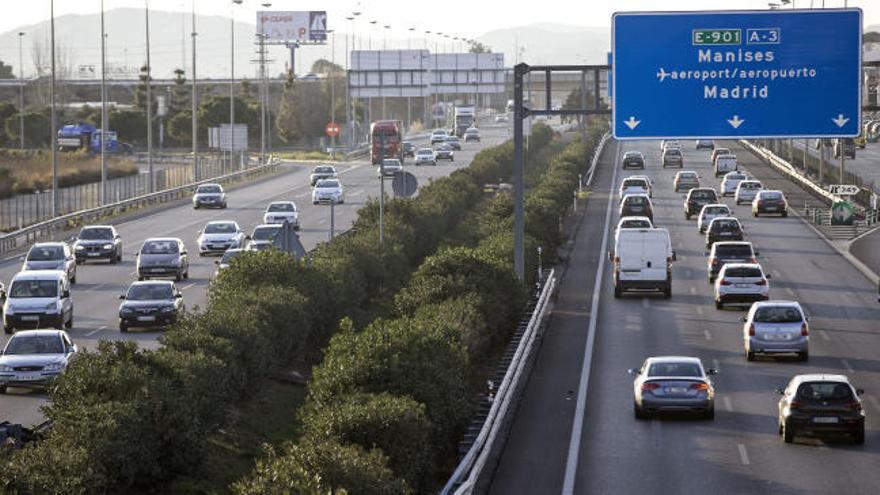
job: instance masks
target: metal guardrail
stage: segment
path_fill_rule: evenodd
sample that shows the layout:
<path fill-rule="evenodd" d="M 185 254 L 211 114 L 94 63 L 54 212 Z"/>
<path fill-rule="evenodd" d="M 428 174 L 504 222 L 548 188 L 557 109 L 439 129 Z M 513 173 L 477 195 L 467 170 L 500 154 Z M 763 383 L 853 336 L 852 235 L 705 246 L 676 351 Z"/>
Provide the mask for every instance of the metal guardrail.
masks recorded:
<path fill-rule="evenodd" d="M 549 301 L 555 290 L 557 282 L 555 270 L 552 270 L 546 280 L 526 330 L 522 337 L 512 360 L 497 391 L 488 414 L 479 433 L 471 447 L 461 461 L 440 493 L 444 495 L 460 495 L 472 493 L 480 476 L 482 475 L 509 412 L 524 369 L 533 349 L 537 330 L 543 321 L 549 306 Z"/>
<path fill-rule="evenodd" d="M 830 203 L 841 200 L 839 196 L 832 194 L 813 181 L 808 177 L 793 167 L 791 164 L 779 157 L 769 150 L 763 147 L 755 145 L 745 140 L 739 140 L 740 144 L 773 168 L 787 176 Z"/>
<path fill-rule="evenodd" d="M 202 183 L 221 183 L 232 182 L 242 178 L 254 175 L 260 175 L 274 170 L 279 163 L 277 159 L 270 156 L 267 164 L 196 182 L 136 197 L 110 204 L 67 214 L 29 226 L 14 232 L 0 236 L 0 254 L 11 251 L 22 245 L 26 245 L 46 236 L 50 236 L 53 232 L 63 228 L 78 224 L 85 220 L 100 218 L 117 212 L 152 204 L 157 204 L 178 199 L 185 194 L 190 194 L 193 189 Z"/>
<path fill-rule="evenodd" d="M 592 181 L 595 170 L 602 153 L 605 145 L 612 135 L 607 131 L 602 137 L 600 141 L 595 150 L 588 173 L 588 177 L 586 183 L 587 186 L 590 186 Z"/>

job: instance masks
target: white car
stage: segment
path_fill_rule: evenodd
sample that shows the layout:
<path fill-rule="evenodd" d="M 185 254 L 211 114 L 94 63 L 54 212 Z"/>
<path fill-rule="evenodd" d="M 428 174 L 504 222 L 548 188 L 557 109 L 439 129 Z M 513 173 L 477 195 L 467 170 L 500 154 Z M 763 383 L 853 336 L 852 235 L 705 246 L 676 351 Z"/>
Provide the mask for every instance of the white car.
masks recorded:
<path fill-rule="evenodd" d="M 207 223 L 203 229 L 199 231 L 199 235 L 197 239 L 199 250 L 199 255 L 203 256 L 207 254 L 222 254 L 229 249 L 242 247 L 244 243 L 245 234 L 235 221 L 212 221 Z"/>
<path fill-rule="evenodd" d="M 722 196 L 733 196 L 739 183 L 748 179 L 747 175 L 738 171 L 727 172 L 723 178 L 721 183 L 720 190 Z"/>
<path fill-rule="evenodd" d="M 5 334 L 13 334 L 15 329 L 30 328 L 35 329 L 53 327 L 57 329 L 71 328 L 73 324 L 74 303 L 71 297 L 69 280 L 64 272 L 56 270 L 35 270 L 19 272 L 13 278 L 2 310 Z"/>
<path fill-rule="evenodd" d="M 327 179 L 318 181 L 312 191 L 312 200 L 313 204 L 317 204 L 323 202 L 340 204 L 344 203 L 344 187 L 339 179 Z"/>
<path fill-rule="evenodd" d="M 750 304 L 756 301 L 766 301 L 769 297 L 769 274 L 765 274 L 760 264 L 752 263 L 731 263 L 723 265 L 714 284 L 714 297 L 716 308 L 721 309 L 728 303 L 745 303 Z"/>
<path fill-rule="evenodd" d="M 621 183 L 618 193 L 619 198 L 622 198 L 628 194 L 636 194 L 643 193 L 651 197 L 652 193 L 649 181 L 648 181 L 643 178 L 627 177 Z"/>
<path fill-rule="evenodd" d="M 63 242 L 45 242 L 34 244 L 25 256 L 19 258 L 23 263 L 21 271 L 40 270 L 58 270 L 66 273 L 72 285 L 76 283 L 76 259 L 74 254 L 69 245 Z"/>
<path fill-rule="evenodd" d="M 384 159 L 381 166 L 378 166 L 376 170 L 377 173 L 377 177 L 381 176 L 384 169 L 384 177 L 394 177 L 396 173 L 403 172 L 403 167 L 401 162 L 397 159 Z"/>
<path fill-rule="evenodd" d="M 697 223 L 698 229 L 701 234 L 705 232 L 711 221 L 715 218 L 733 216 L 728 206 L 724 204 L 709 204 L 704 206 L 703 207 L 699 214 Z"/>
<path fill-rule="evenodd" d="M 443 129 L 437 129 L 432 132 L 430 140 L 430 144 L 432 145 L 445 142 L 448 135 L 447 131 Z"/>
<path fill-rule="evenodd" d="M 293 201 L 274 201 L 268 205 L 264 214 L 263 219 L 263 224 L 282 224 L 286 221 L 292 225 L 295 230 L 300 230 L 299 210 Z"/>
<path fill-rule="evenodd" d="M 215 183 L 203 184 L 198 186 L 192 198 L 193 208 L 197 209 L 201 207 L 210 207 L 227 208 L 227 198 L 222 186 Z"/>
<path fill-rule="evenodd" d="M 8 387 L 41 388 L 51 385 L 56 378 L 65 371 L 68 365 L 78 351 L 77 347 L 66 332 L 62 330 L 27 330 L 15 334 L 7 342 L 5 347 L 0 355 L 0 394 L 5 394 Z"/>
<path fill-rule="evenodd" d="M 653 224 L 650 218 L 642 216 L 628 216 L 620 219 L 615 230 L 615 245 L 617 242 L 622 229 L 649 229 L 653 228 Z"/>
<path fill-rule="evenodd" d="M 744 203 L 751 203 L 755 198 L 758 192 L 764 188 L 761 182 L 757 180 L 745 180 L 740 182 L 737 186 L 734 198 L 737 205 Z"/>
<path fill-rule="evenodd" d="M 698 139 L 695 143 L 696 150 L 699 150 L 704 148 L 708 149 L 713 150 L 715 146 L 713 140 L 705 139 Z"/>
<path fill-rule="evenodd" d="M 437 166 L 437 161 L 435 151 L 431 148 L 421 148 L 416 151 L 415 156 L 415 166 L 424 165 L 432 165 Z"/>
<path fill-rule="evenodd" d="M 798 302 L 792 301 L 769 300 L 756 302 L 751 306 L 747 315 L 743 319 L 743 330 L 744 348 L 747 360 L 752 362 L 757 354 L 773 355 L 788 354 L 796 354 L 799 360 L 806 362 L 809 358 L 809 319 Z"/>

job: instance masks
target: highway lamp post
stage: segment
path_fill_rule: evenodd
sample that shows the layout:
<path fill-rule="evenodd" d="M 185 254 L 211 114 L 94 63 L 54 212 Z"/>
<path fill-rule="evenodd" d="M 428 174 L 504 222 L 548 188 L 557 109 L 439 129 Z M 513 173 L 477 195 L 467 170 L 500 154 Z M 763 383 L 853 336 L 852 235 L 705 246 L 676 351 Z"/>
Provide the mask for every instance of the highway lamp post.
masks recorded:
<path fill-rule="evenodd" d="M 229 153 L 230 159 L 230 169 L 233 168 L 235 149 L 235 97 L 234 93 L 235 83 L 235 37 L 234 14 L 235 12 L 234 5 L 241 5 L 244 0 L 232 0 L 230 7 L 230 78 L 229 95 L 230 117 L 230 125 L 231 141 Z M 240 165 L 243 166 L 243 160 Z"/>
<path fill-rule="evenodd" d="M 432 118 L 431 99 L 431 95 L 434 91 L 431 79 L 433 76 L 433 64 L 429 67 L 430 77 L 427 77 L 427 82 L 431 84 L 431 87 L 427 94 L 424 94 L 422 99 L 424 108 L 423 107 L 424 115 L 424 125 L 426 129 L 432 127 L 431 116 Z M 429 49 L 429 36 L 433 33 L 429 30 L 424 30 L 424 48 L 427 52 Z"/>
<path fill-rule="evenodd" d="M 106 42 L 104 1 L 101 1 L 101 14 L 100 18 L 101 30 L 101 117 L 101 145 L 100 156 L 101 178 L 99 201 L 102 206 L 107 204 L 107 179 L 106 154 L 104 139 L 105 132 L 107 128 L 107 108 L 106 85 Z"/>
<path fill-rule="evenodd" d="M 330 109 L 330 122 L 336 123 L 336 109 L 335 86 L 335 79 L 336 75 L 333 73 L 335 70 L 335 31 L 329 28 L 326 32 L 330 35 L 331 41 L 331 62 L 330 85 L 331 100 Z M 330 137 L 330 143 L 333 148 L 336 144 L 336 135 Z"/>
<path fill-rule="evenodd" d="M 382 106 L 382 119 L 384 120 L 388 118 L 386 112 L 386 108 L 387 98 L 384 92 L 384 75 L 380 69 L 380 91 L 382 94 L 382 98 L 381 102 Z M 383 53 L 387 48 L 387 34 L 390 29 L 391 25 L 385 25 L 383 32 Z M 380 66 L 381 69 L 381 63 Z"/>
<path fill-rule="evenodd" d="M 369 128 L 368 124 L 372 117 L 372 98 L 368 96 L 366 99 L 367 103 L 366 107 L 365 120 L 365 128 Z M 376 26 L 377 22 L 376 20 L 370 20 L 368 28 L 368 50 L 371 51 L 372 49 L 371 43 L 372 41 L 373 27 Z M 382 91 L 382 75 L 380 69 L 379 74 L 379 78 L 380 94 Z M 379 55 L 379 65 L 381 69 L 381 52 Z"/>
<path fill-rule="evenodd" d="M 353 132 L 352 109 L 351 87 L 350 82 L 351 58 L 349 48 L 349 35 L 347 32 L 345 36 L 346 94 L 345 106 L 346 112 L 346 127 L 343 142 L 344 140 L 349 147 L 353 145 L 354 137 Z M 353 25 L 354 15 L 345 17 L 349 21 L 352 38 L 353 36 Z M 355 46 L 352 39 L 352 47 Z"/>
<path fill-rule="evenodd" d="M 154 170 L 152 152 L 153 141 L 152 128 L 151 68 L 150 49 L 149 2 L 145 0 L 145 20 L 146 54 L 146 79 L 145 83 L 146 93 L 146 108 L 147 130 L 147 156 L 149 176 L 149 192 L 153 193 L 155 189 Z M 105 141 L 106 131 L 102 129 L 101 143 L 102 153 L 105 147 Z"/>
<path fill-rule="evenodd" d="M 260 164 L 266 164 L 266 152 L 269 147 L 269 143 L 271 128 L 269 122 L 268 102 L 269 98 L 268 80 L 266 68 L 266 41 L 269 35 L 262 31 L 263 26 L 261 22 L 260 43 L 260 65 L 262 84 L 261 107 L 261 153 Z M 266 1 L 262 3 L 263 8 L 268 8 L 272 6 L 271 1 Z M 291 65 L 290 69 L 292 73 L 294 69 Z"/>
<path fill-rule="evenodd" d="M 330 217 L 329 236 L 329 240 L 332 241 L 334 237 L 335 233 L 335 208 L 336 200 L 331 198 L 330 205 Z"/>
<path fill-rule="evenodd" d="M 411 128 L 412 122 L 412 107 L 411 109 L 412 102 L 412 98 L 409 94 L 407 97 L 407 129 Z M 409 33 L 407 40 L 407 49 L 412 51 L 412 36 L 415 30 L 415 27 L 408 28 Z"/>
<path fill-rule="evenodd" d="M 385 140 L 384 133 L 380 134 L 379 157 L 379 171 L 380 189 L 379 212 L 379 241 L 380 245 L 384 243 L 384 206 L 385 198 L 384 187 L 385 179 L 384 174 Z M 372 147 L 372 142 L 370 146 Z"/>
<path fill-rule="evenodd" d="M 201 181 L 201 173 L 198 154 L 198 127 L 197 112 L 198 106 L 197 97 L 198 97 L 196 80 L 197 74 L 196 70 L 197 64 L 197 38 L 195 8 L 195 0 L 192 0 L 191 31 L 192 57 L 191 113 L 192 139 L 192 147 L 194 175 L 196 181 Z"/>
<path fill-rule="evenodd" d="M 50 0 L 50 68 L 51 72 L 50 93 L 50 137 L 52 172 L 52 213 L 53 217 L 58 217 L 60 210 L 58 184 L 58 178 L 57 123 L 56 100 L 56 71 L 55 48 L 55 31 L 54 0 Z"/>
<path fill-rule="evenodd" d="M 25 144 L 24 113 L 24 74 L 23 63 L 22 40 L 26 33 L 20 31 L 18 34 L 19 58 L 19 113 L 20 135 L 20 148 L 24 150 Z"/>

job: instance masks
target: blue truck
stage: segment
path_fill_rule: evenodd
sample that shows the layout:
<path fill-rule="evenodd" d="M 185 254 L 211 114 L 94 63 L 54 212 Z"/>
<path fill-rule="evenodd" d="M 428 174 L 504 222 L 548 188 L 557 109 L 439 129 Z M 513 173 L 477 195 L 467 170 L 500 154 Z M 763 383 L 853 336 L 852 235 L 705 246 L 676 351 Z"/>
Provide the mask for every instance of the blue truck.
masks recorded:
<path fill-rule="evenodd" d="M 59 130 L 57 138 L 59 151 L 75 151 L 83 148 L 87 148 L 93 153 L 100 153 L 101 149 L 102 135 L 106 137 L 105 147 L 105 151 L 111 153 L 130 153 L 133 151 L 130 143 L 119 143 L 116 131 L 109 131 L 103 132 L 92 124 L 84 123 L 63 125 Z"/>

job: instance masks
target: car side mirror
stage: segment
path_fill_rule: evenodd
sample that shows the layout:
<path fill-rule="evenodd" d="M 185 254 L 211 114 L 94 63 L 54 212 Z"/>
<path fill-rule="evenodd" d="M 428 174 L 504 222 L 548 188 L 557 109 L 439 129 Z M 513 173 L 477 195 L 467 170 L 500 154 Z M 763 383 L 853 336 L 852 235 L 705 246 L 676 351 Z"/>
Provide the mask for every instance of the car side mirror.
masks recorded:
<path fill-rule="evenodd" d="M 220 261 L 218 260 L 214 260 L 214 264 L 219 266 L 220 265 Z"/>
<path fill-rule="evenodd" d="M 766 279 L 772 279 L 772 275 L 768 273 L 766 273 L 765 276 Z"/>
<path fill-rule="evenodd" d="M 70 293 L 69 289 L 64 289 L 66 290 L 62 291 L 62 298 L 70 298 Z"/>
<path fill-rule="evenodd" d="M 177 299 L 181 299 L 183 297 L 181 293 L 180 295 L 179 293 L 174 296 L 176 300 Z"/>
<path fill-rule="evenodd" d="M 719 372 L 719 370 L 712 368 L 708 369 L 707 368 L 706 373 L 709 375 L 717 375 Z"/>
<path fill-rule="evenodd" d="M 614 255 L 613 251 L 608 251 L 608 259 L 613 262 L 614 256 Z"/>
<path fill-rule="evenodd" d="M 785 394 L 785 390 L 782 388 L 776 388 L 775 390 L 778 394 L 783 395 Z"/>
<path fill-rule="evenodd" d="M 630 368 L 631 369 L 627 369 L 627 373 L 631 375 L 637 375 L 639 374 L 639 370 Z"/>
<path fill-rule="evenodd" d="M 181 255 L 187 255 L 187 251 L 186 250 L 182 250 L 184 251 L 181 251 Z"/>
<path fill-rule="evenodd" d="M 252 237 L 249 235 L 245 235 L 245 240 L 252 240 Z"/>
<path fill-rule="evenodd" d="M 856 389 L 856 393 L 859 397 L 860 396 L 864 394 L 864 390 L 860 388 L 858 389 Z"/>
<path fill-rule="evenodd" d="M 672 258 L 671 256 L 672 261 L 677 261 L 677 254 L 675 250 L 673 250 L 672 253 Z"/>
<path fill-rule="evenodd" d="M 740 318 L 740 321 L 745 323 L 746 321 L 747 323 L 747 318 L 748 317 L 744 316 Z"/>
<path fill-rule="evenodd" d="M 140 253 L 139 252 L 135 252 L 131 254 L 136 257 L 139 256 Z"/>
<path fill-rule="evenodd" d="M 760 256 L 760 251 L 756 249 L 754 250 L 754 254 L 756 257 Z"/>
<path fill-rule="evenodd" d="M 125 300 L 126 296 L 125 294 L 120 294 L 118 297 L 118 299 L 123 300 Z"/>

